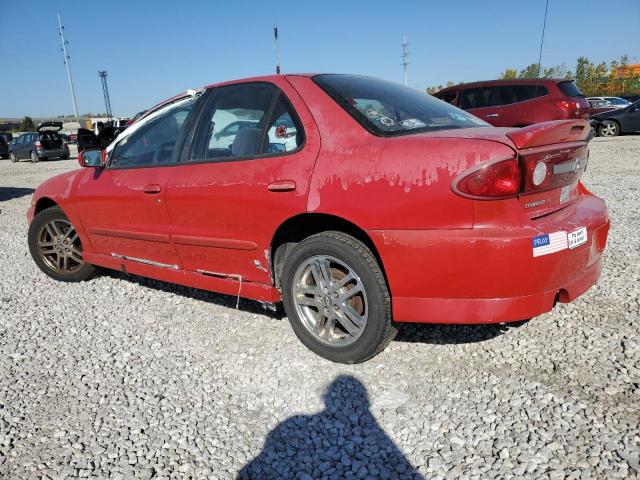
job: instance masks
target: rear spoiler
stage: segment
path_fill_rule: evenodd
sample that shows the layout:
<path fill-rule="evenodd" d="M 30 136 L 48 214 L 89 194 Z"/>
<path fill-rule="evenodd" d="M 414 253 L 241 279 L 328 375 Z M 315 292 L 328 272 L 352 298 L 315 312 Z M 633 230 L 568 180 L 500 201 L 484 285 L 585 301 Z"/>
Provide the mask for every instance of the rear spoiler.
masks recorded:
<path fill-rule="evenodd" d="M 589 142 L 593 136 L 589 122 L 586 120 L 559 120 L 535 124 L 527 127 L 510 130 L 506 134 L 513 142 L 518 149 L 523 149 L 559 143 L 582 141 Z"/>

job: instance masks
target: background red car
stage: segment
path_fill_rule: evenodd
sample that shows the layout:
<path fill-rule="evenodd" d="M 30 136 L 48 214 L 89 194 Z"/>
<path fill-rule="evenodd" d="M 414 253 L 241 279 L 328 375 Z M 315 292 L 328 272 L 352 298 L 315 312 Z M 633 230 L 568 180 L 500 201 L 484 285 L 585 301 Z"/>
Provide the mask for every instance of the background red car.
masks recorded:
<path fill-rule="evenodd" d="M 509 127 L 521 127 L 552 120 L 573 119 L 588 119 L 590 112 L 589 103 L 573 81 L 565 79 L 525 79 L 521 80 L 494 80 L 456 85 L 439 91 L 434 96 L 470 112 L 494 126 Z"/>
<path fill-rule="evenodd" d="M 84 168 L 46 180 L 35 192 L 29 214 L 29 249 L 42 271 L 59 280 L 76 281 L 90 278 L 96 265 L 204 289 L 271 302 L 282 300 L 294 331 L 306 346 L 332 361 L 353 363 L 365 360 L 381 351 L 394 336 L 396 322 L 486 323 L 527 319 L 551 309 L 556 301 L 568 302 L 587 290 L 598 278 L 609 225 L 606 205 L 579 182 L 587 164 L 589 123 L 582 120 L 550 122 L 522 129 L 497 129 L 460 109 L 402 85 L 366 77 L 347 75 L 285 75 L 261 77 L 214 85 L 193 94 L 178 96 L 132 124 L 105 150 L 84 150 L 78 160 Z M 234 122 L 240 127 L 231 134 L 216 135 Z"/>

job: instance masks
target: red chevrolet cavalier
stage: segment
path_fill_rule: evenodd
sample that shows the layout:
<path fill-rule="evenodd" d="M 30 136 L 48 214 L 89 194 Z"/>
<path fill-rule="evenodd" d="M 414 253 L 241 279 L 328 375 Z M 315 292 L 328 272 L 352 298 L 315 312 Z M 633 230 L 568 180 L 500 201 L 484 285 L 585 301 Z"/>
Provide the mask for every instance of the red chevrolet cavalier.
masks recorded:
<path fill-rule="evenodd" d="M 496 128 L 459 109 L 416 90 L 373 78 L 330 74 L 269 76 L 219 84 L 178 96 L 139 120 L 113 141 L 106 150 L 86 149 L 78 157 L 83 168 L 52 178 L 37 188 L 29 212 L 29 250 L 43 272 L 60 281 L 80 281 L 89 278 L 99 266 L 203 289 L 269 302 L 282 301 L 296 335 L 313 351 L 335 362 L 361 362 L 380 352 L 394 335 L 396 322 L 481 323 L 518 321 L 549 311 L 556 301 L 569 302 L 585 292 L 599 278 L 610 221 L 604 201 L 590 193 L 580 181 L 587 165 L 589 124 L 584 119 L 548 122 L 521 129 Z"/>

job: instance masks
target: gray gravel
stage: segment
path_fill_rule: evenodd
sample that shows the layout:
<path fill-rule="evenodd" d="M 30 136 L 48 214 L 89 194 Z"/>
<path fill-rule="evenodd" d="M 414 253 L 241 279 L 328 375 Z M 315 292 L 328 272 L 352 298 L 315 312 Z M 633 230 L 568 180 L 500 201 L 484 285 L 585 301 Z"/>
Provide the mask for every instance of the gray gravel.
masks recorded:
<path fill-rule="evenodd" d="M 25 215 L 33 187 L 53 174 L 75 168 L 75 160 L 15 164 L 0 162 L 0 478 L 86 478 L 421 478 L 637 478 L 640 474 L 640 235 L 640 137 L 593 140 L 586 184 L 608 200 L 613 223 L 603 276 L 598 285 L 573 304 L 562 306 L 519 327 L 403 325 L 397 340 L 371 362 L 356 366 L 334 365 L 310 353 L 294 336 L 286 320 L 262 310 L 258 304 L 242 300 L 240 310 L 234 309 L 236 299 L 116 273 L 105 274 L 82 284 L 59 284 L 39 272 L 27 252 Z"/>

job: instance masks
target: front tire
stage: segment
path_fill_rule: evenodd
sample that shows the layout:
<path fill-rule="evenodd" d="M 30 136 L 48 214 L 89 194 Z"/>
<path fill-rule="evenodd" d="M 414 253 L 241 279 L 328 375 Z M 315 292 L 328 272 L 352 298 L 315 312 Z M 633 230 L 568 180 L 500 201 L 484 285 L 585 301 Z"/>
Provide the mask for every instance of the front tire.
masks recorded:
<path fill-rule="evenodd" d="M 329 231 L 314 235 L 300 242 L 293 250 L 284 267 L 282 278 L 283 303 L 294 332 L 303 344 L 320 356 L 337 363 L 358 363 L 367 360 L 382 351 L 397 333 L 392 320 L 390 295 L 382 271 L 370 249 L 362 242 L 341 232 Z"/>
<path fill-rule="evenodd" d="M 94 266 L 84 262 L 82 252 L 82 244 L 78 235 L 70 221 L 59 207 L 55 206 L 46 209 L 37 214 L 29 227 L 28 236 L 29 249 L 33 259 L 39 268 L 50 277 L 60 281 L 73 282 L 84 281 L 91 277 L 95 271 Z"/>
<path fill-rule="evenodd" d="M 614 121 L 608 120 L 603 120 L 598 128 L 598 132 L 600 136 L 605 137 L 614 137 L 620 135 L 620 127 L 618 123 Z"/>

